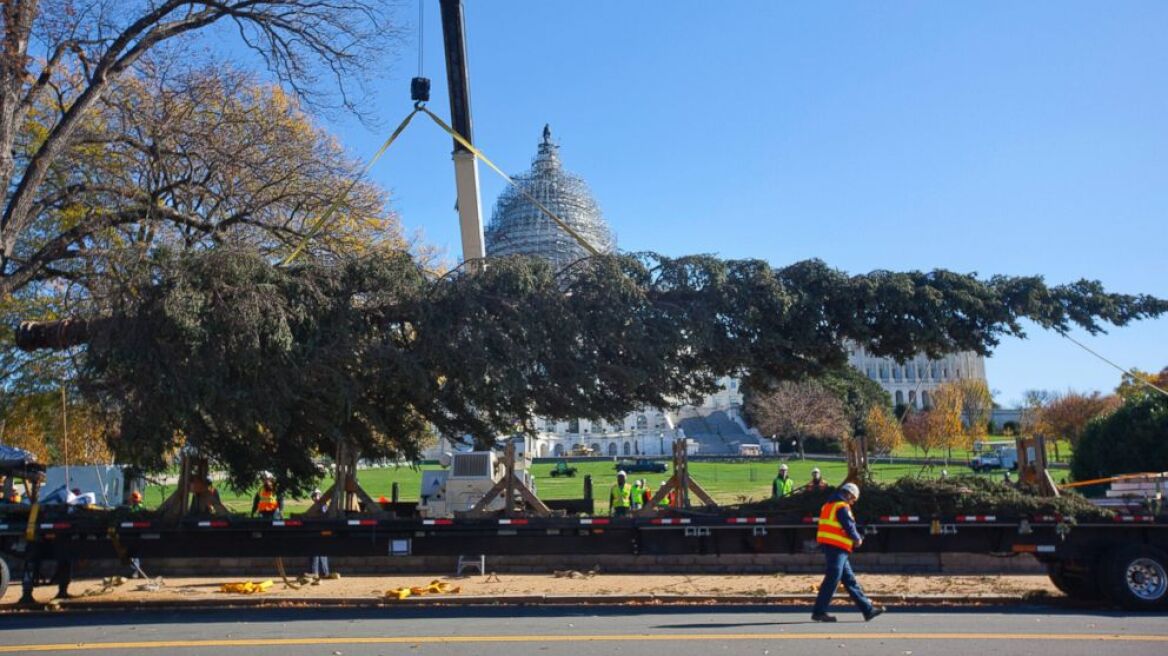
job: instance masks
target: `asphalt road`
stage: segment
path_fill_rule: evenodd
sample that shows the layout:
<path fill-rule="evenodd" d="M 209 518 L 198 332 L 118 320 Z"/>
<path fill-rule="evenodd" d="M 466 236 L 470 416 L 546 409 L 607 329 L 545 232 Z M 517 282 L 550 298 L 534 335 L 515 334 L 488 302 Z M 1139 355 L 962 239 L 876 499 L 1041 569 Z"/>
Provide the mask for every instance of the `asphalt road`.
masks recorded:
<path fill-rule="evenodd" d="M 229 611 L 147 611 L 0 617 L 0 653 L 105 654 L 231 654 L 295 656 L 420 655 L 453 654 L 471 656 L 530 654 L 576 656 L 602 654 L 689 656 L 720 654 L 794 655 L 799 654 L 866 654 L 925 655 L 1047 654 L 1061 656 L 1113 654 L 1168 654 L 1168 614 L 1127 615 L 1109 611 L 1069 611 L 1035 607 L 984 609 L 896 609 L 868 624 L 855 611 L 839 612 L 840 623 L 829 625 L 809 622 L 808 608 L 702 607 L 511 608 L 507 607 L 426 609 L 256 609 Z"/>

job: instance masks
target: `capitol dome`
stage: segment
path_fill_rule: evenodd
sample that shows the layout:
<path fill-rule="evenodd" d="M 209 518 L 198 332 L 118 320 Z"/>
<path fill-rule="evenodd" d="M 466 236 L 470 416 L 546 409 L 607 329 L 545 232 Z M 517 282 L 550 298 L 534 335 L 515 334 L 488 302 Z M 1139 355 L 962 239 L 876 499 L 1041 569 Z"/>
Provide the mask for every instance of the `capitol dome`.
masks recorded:
<path fill-rule="evenodd" d="M 550 127 L 545 126 L 542 140 L 528 173 L 513 176 L 518 186 L 537 199 L 600 252 L 609 253 L 615 250 L 615 239 L 587 185 L 581 177 L 563 170 L 558 153 L 559 147 L 552 142 Z M 516 188 L 508 187 L 498 199 L 485 234 L 487 256 L 524 255 L 540 257 L 551 262 L 556 269 L 564 268 L 579 259 L 588 256 L 588 252 L 569 234 L 548 217 Z"/>

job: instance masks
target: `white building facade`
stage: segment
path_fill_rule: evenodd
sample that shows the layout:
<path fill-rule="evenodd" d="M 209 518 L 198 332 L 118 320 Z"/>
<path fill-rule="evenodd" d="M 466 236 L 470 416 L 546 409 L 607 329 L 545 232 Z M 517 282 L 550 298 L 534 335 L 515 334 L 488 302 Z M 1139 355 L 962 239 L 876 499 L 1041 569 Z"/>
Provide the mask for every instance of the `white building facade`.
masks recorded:
<path fill-rule="evenodd" d="M 931 359 L 921 353 L 903 364 L 889 358 L 873 356 L 860 346 L 849 345 L 849 363 L 854 367 L 888 391 L 895 405 L 906 405 L 918 409 L 931 407 L 931 395 L 942 385 L 966 379 L 986 380 L 984 358 L 975 352 L 962 352 L 950 354 L 938 359 Z"/>

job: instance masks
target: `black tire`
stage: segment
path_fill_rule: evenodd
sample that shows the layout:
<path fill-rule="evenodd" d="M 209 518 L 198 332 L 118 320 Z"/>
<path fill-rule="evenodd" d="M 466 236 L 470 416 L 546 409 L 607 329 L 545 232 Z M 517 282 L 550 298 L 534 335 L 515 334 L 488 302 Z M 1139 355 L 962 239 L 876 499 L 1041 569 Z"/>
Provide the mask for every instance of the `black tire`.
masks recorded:
<path fill-rule="evenodd" d="M 1103 557 L 1099 570 L 1099 586 L 1108 600 L 1128 610 L 1157 610 L 1168 606 L 1168 556 L 1158 549 L 1145 545 L 1129 545 L 1116 548 Z"/>
<path fill-rule="evenodd" d="M 1103 598 L 1103 594 L 1099 587 L 1098 578 L 1090 571 L 1081 570 L 1077 571 L 1067 567 L 1065 563 L 1057 562 L 1047 564 L 1048 575 L 1055 587 L 1072 599 L 1088 601 L 1095 601 Z"/>
<path fill-rule="evenodd" d="M 3 598 L 11 581 L 11 570 L 5 558 L 0 555 L 0 599 Z"/>

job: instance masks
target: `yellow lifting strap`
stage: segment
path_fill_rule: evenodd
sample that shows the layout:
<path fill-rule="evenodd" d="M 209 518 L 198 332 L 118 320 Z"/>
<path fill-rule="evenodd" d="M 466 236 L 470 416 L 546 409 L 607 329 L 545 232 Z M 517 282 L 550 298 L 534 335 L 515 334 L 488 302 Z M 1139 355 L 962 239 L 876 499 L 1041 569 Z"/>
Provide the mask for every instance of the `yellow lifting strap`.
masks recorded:
<path fill-rule="evenodd" d="M 352 190 L 404 131 L 419 112 L 424 113 L 432 119 L 435 124 L 500 176 L 538 209 L 578 243 L 590 255 L 598 255 L 602 253 L 551 210 L 520 185 L 476 147 L 439 117 L 419 102 L 415 107 L 402 121 L 362 169 L 361 173 L 350 182 L 337 196 L 303 236 L 293 251 L 280 262 L 281 266 L 285 266 L 296 260 L 306 248 L 310 240 L 320 233 Z"/>
<path fill-rule="evenodd" d="M 476 157 L 481 160 L 531 202 L 543 213 L 580 244 L 590 255 L 599 255 L 600 251 L 591 245 L 588 241 L 531 194 L 521 187 L 518 183 L 495 164 L 481 151 L 426 107 L 421 106 L 420 110 L 429 116 L 436 124 Z"/>

